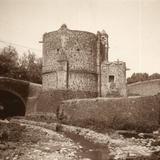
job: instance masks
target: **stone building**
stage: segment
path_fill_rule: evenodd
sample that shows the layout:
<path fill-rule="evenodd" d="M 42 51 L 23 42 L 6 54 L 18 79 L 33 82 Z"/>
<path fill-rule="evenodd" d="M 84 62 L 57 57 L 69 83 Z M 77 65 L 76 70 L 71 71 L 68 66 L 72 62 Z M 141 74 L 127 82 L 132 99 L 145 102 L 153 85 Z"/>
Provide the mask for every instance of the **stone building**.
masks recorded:
<path fill-rule="evenodd" d="M 43 77 L 42 75 L 43 90 L 53 89 L 54 90 L 70 90 L 74 92 L 80 92 L 83 94 L 90 92 L 90 97 L 101 96 L 126 96 L 126 67 L 124 62 L 117 61 L 115 62 L 108 62 L 108 35 L 103 31 L 96 34 L 84 31 L 72 30 L 68 29 L 66 25 L 62 25 L 60 29 L 56 31 L 51 32 L 43 34 Z"/>

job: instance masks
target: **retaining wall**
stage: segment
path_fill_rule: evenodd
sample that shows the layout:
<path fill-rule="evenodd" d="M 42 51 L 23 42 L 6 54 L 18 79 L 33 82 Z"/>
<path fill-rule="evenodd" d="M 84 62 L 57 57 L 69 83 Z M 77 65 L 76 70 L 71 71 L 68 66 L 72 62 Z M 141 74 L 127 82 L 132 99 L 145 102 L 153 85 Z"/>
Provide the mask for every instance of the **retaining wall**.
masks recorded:
<path fill-rule="evenodd" d="M 58 109 L 62 101 L 65 100 L 69 99 L 84 98 L 97 97 L 97 93 L 95 92 L 96 93 L 90 92 L 79 91 L 63 90 L 55 90 L 49 89 L 51 90 L 43 90 L 37 100 L 37 110 L 35 111 L 40 112 L 52 112 L 57 113 L 57 109 Z"/>
<path fill-rule="evenodd" d="M 159 93 L 160 93 L 160 79 L 154 79 L 156 80 L 151 80 L 147 81 L 139 82 L 127 85 L 128 95 L 137 95 L 146 96 L 155 95 Z"/>
<path fill-rule="evenodd" d="M 63 102 L 60 107 L 59 112 L 59 119 L 61 119 L 63 123 L 70 124 L 83 127 L 95 129 L 102 132 L 109 128 L 116 129 L 136 129 L 136 130 L 148 132 L 153 130 L 157 128 L 159 124 L 159 116 L 160 100 L 160 96 L 149 96 L 147 97 L 122 98 L 103 98 L 87 99 L 71 100 L 63 101 Z"/>

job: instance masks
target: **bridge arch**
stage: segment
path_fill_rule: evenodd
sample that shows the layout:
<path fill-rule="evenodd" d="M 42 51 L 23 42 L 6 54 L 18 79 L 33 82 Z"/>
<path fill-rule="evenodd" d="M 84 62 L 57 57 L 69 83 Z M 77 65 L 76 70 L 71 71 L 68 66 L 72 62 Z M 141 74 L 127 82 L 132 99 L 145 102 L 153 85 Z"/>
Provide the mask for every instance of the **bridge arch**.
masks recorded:
<path fill-rule="evenodd" d="M 13 116 L 23 116 L 30 113 L 38 111 L 37 110 L 37 104 L 38 98 L 41 93 L 42 89 L 42 86 L 39 84 L 32 83 L 27 81 L 19 80 L 11 78 L 5 77 L 1 77 L 0 75 L 0 119 L 4 117 L 5 118 Z M 5 110 L 5 114 L 4 112 Z M 4 115 L 6 116 L 3 116 Z"/>
<path fill-rule="evenodd" d="M 19 116 L 24 116 L 26 111 L 26 108 L 25 103 L 21 97 L 16 93 L 15 93 L 12 91 L 8 90 L 0 89 L 0 119 L 4 119 L 8 117 Z"/>

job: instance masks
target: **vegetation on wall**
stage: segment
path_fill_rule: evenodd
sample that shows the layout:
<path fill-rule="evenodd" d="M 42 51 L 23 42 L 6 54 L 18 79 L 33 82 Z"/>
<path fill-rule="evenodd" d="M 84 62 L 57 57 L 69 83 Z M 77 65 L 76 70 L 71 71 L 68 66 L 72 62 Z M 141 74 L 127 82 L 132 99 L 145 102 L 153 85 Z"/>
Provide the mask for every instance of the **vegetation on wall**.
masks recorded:
<path fill-rule="evenodd" d="M 10 46 L 6 47 L 4 47 L 0 53 L 0 76 L 13 78 L 17 79 L 24 80 L 32 82 L 41 84 L 42 82 L 41 69 L 42 71 L 42 58 L 37 58 L 33 52 L 28 51 L 28 53 L 25 53 L 21 56 L 18 55 L 18 53 L 14 47 Z"/>
<path fill-rule="evenodd" d="M 141 81 L 151 80 L 156 79 L 160 79 L 160 74 L 158 73 L 154 73 L 150 75 L 147 73 L 134 73 L 130 76 L 132 77 L 127 78 L 127 83 L 129 84 Z"/>

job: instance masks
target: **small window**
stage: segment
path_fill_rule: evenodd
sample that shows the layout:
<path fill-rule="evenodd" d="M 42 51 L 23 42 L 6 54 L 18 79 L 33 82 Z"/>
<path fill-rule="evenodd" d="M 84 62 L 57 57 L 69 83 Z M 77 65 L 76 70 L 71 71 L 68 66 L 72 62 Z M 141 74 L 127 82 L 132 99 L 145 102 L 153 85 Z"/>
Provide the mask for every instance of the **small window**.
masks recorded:
<path fill-rule="evenodd" d="M 80 51 L 79 47 L 78 49 L 77 47 L 77 51 Z"/>
<path fill-rule="evenodd" d="M 56 50 L 59 51 L 59 49 Z"/>
<path fill-rule="evenodd" d="M 114 82 L 114 75 L 109 75 L 109 82 Z"/>

